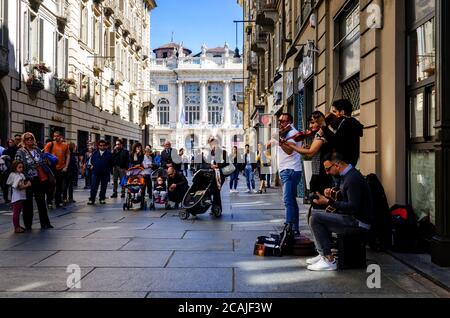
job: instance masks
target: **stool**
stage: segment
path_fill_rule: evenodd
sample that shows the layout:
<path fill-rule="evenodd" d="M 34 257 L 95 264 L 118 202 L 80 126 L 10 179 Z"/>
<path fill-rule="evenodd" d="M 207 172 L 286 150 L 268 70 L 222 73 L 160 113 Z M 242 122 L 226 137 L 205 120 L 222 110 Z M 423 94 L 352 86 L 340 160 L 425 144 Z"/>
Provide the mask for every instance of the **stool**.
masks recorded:
<path fill-rule="evenodd" d="M 367 267 L 366 260 L 366 235 L 363 233 L 357 233 L 353 234 L 337 234 L 337 247 L 338 251 L 337 255 L 338 261 L 338 269 L 342 270 L 347 269 L 361 269 Z"/>

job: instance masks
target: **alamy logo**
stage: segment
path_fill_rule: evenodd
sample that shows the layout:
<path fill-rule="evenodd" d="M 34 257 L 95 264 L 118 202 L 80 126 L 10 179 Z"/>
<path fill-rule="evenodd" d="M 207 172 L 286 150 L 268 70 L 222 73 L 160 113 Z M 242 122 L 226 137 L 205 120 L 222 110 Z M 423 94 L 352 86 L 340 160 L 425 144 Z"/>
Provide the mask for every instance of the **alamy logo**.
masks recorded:
<path fill-rule="evenodd" d="M 371 273 L 368 277 L 366 281 L 366 284 L 369 289 L 381 289 L 381 267 L 376 264 L 372 264 L 367 267 L 367 273 Z"/>
<path fill-rule="evenodd" d="M 81 269 L 79 265 L 73 264 L 71 264 L 67 267 L 66 272 L 70 274 L 67 279 L 66 283 L 68 288 L 73 289 L 73 288 L 80 289 L 81 289 Z"/>

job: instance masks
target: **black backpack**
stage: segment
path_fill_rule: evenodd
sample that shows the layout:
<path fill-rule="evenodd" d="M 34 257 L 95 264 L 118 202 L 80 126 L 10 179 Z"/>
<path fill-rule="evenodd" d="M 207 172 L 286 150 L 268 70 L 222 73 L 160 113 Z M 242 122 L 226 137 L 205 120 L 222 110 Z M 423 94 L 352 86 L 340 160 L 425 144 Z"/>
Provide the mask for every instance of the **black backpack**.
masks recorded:
<path fill-rule="evenodd" d="M 392 244 L 391 249 L 396 252 L 411 253 L 417 252 L 418 249 L 419 235 L 417 219 L 412 207 L 408 205 L 394 205 L 390 210 L 391 215 L 392 227 Z"/>
<path fill-rule="evenodd" d="M 391 246 L 391 241 L 392 225 L 390 209 L 383 186 L 375 174 L 370 174 L 365 178 L 369 186 L 372 198 L 374 219 L 369 234 L 369 246 L 376 251 L 383 251 L 389 249 Z"/>

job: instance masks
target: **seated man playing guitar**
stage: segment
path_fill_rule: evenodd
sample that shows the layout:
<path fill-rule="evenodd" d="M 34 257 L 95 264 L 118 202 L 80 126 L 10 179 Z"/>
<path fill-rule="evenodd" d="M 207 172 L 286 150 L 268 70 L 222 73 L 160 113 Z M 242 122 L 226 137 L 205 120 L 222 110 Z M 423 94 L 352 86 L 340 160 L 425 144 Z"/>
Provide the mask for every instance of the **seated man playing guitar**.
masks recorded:
<path fill-rule="evenodd" d="M 310 226 L 319 255 L 312 259 L 307 260 L 309 270 L 314 271 L 331 271 L 337 269 L 337 264 L 335 259 L 331 252 L 331 233 L 342 234 L 349 234 L 370 231 L 370 225 L 373 219 L 373 206 L 369 187 L 362 174 L 351 165 L 344 162 L 342 154 L 334 153 L 325 157 L 324 166 L 326 173 L 335 177 L 341 177 L 340 189 L 326 189 L 323 196 L 317 192 L 314 204 L 328 206 L 326 211 L 317 211 L 311 215 Z"/>

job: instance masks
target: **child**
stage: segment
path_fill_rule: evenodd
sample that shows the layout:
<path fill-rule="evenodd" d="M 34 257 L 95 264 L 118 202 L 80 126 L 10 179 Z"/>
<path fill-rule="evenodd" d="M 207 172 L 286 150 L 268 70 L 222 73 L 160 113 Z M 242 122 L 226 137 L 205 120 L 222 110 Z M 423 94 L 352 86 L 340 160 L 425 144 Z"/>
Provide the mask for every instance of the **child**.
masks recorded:
<path fill-rule="evenodd" d="M 11 172 L 6 183 L 11 186 L 13 190 L 12 195 L 13 222 L 15 233 L 24 233 L 25 229 L 20 226 L 20 213 L 23 207 L 23 204 L 26 199 L 26 188 L 31 186 L 31 181 L 25 181 L 25 177 L 23 173 L 24 167 L 23 163 L 19 161 L 13 161 L 11 168 Z"/>
<path fill-rule="evenodd" d="M 162 204 L 160 203 L 165 203 L 166 196 L 167 194 L 167 190 L 166 185 L 162 177 L 158 177 L 157 180 L 156 184 L 154 189 L 155 203 Z"/>

